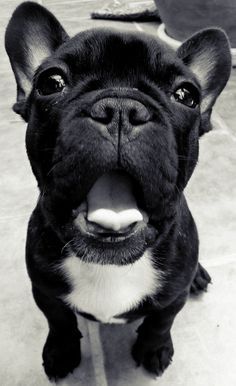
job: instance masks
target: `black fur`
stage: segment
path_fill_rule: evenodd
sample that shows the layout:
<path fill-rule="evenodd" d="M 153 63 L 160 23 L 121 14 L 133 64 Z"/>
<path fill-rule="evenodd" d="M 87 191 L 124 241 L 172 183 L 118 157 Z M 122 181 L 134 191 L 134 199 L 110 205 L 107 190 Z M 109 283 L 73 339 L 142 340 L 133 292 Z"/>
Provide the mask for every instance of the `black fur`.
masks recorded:
<path fill-rule="evenodd" d="M 16 79 L 18 91 L 18 101 L 15 109 L 28 123 L 26 138 L 27 153 L 40 190 L 38 202 L 29 222 L 26 252 L 27 265 L 36 303 L 48 320 L 50 331 L 43 351 L 44 369 L 50 379 L 64 377 L 80 363 L 80 333 L 77 328 L 75 313 L 59 298 L 70 291 L 70 285 L 57 268 L 70 252 L 77 254 L 78 258 L 93 262 L 123 265 L 137 260 L 147 248 L 152 248 L 155 267 L 165 273 L 165 279 L 162 287 L 154 297 L 145 299 L 139 307 L 123 315 L 129 322 L 140 316 L 147 316 L 138 331 L 138 338 L 131 353 L 138 364 L 143 364 L 146 369 L 159 375 L 170 363 L 173 353 L 173 347 L 170 331 L 175 316 L 183 306 L 190 291 L 197 292 L 206 288 L 211 278 L 198 263 L 198 239 L 196 227 L 184 197 L 183 191 L 197 163 L 199 135 L 208 130 L 212 106 L 228 79 L 231 67 L 229 45 L 224 33 L 217 29 L 205 30 L 195 35 L 175 53 L 152 36 L 99 29 L 85 31 L 70 39 L 58 22 L 45 8 L 30 2 L 18 6 L 9 23 L 6 34 L 6 47 Z M 74 221 L 77 209 L 98 177 L 112 170 L 122 170 L 132 177 L 136 186 L 139 205 L 149 214 L 149 222 L 147 226 L 122 243 L 105 243 L 98 239 L 92 239 L 76 227 Z M 65 78 L 66 86 L 63 91 L 47 96 L 41 95 L 38 91 L 45 77 L 55 70 Z M 113 113 L 120 100 L 124 101 L 123 119 L 104 117 L 91 119 L 93 105 L 101 100 L 111 104 Z M 194 109 L 173 99 L 174 91 L 184 84 L 191 88 L 201 101 Z M 130 106 L 135 106 L 135 113 L 140 122 L 132 122 L 127 112 Z M 144 106 L 151 118 L 145 121 L 137 106 Z M 33 56 L 41 41 L 39 55 Z"/>

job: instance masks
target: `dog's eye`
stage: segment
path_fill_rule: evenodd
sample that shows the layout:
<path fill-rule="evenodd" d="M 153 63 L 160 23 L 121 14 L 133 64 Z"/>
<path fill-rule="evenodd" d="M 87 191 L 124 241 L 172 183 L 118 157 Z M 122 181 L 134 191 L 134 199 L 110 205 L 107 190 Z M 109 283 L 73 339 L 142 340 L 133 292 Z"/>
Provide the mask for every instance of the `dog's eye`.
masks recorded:
<path fill-rule="evenodd" d="M 65 87 L 66 84 L 64 79 L 61 75 L 57 74 L 50 74 L 52 75 L 42 76 L 38 79 L 37 90 L 39 94 L 45 96 L 50 95 L 56 93 L 62 92 Z"/>
<path fill-rule="evenodd" d="M 199 96 L 197 90 L 193 89 L 191 90 L 184 86 L 183 86 L 179 88 L 172 94 L 172 99 L 176 100 L 175 101 L 185 105 L 191 108 L 195 108 L 199 103 Z"/>

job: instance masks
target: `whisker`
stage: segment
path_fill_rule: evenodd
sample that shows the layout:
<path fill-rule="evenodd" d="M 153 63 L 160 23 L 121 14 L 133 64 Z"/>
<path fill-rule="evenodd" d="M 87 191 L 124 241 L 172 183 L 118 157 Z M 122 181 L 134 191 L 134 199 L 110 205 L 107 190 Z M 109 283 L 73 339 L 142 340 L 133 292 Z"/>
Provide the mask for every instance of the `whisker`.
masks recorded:
<path fill-rule="evenodd" d="M 67 248 L 71 243 L 73 243 L 74 240 L 72 238 L 70 241 L 65 244 L 61 250 L 61 255 L 64 251 L 66 247 Z"/>
<path fill-rule="evenodd" d="M 49 171 L 48 170 L 47 176 L 49 176 L 54 169 L 65 160 L 60 159 L 60 160 L 54 163 Z"/>

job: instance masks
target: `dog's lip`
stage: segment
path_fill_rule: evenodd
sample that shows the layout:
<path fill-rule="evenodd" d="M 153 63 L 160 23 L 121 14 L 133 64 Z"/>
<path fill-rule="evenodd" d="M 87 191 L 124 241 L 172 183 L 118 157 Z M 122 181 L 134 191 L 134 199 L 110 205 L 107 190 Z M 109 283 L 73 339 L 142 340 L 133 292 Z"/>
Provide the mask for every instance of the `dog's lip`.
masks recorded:
<path fill-rule="evenodd" d="M 125 228 L 121 229 L 118 231 L 109 230 L 87 220 L 87 214 L 86 210 L 81 210 L 77 215 L 74 221 L 75 225 L 82 234 L 101 242 L 106 243 L 116 243 L 124 241 L 130 238 L 142 230 L 146 228 L 147 224 L 145 221 L 140 221 L 132 224 Z"/>

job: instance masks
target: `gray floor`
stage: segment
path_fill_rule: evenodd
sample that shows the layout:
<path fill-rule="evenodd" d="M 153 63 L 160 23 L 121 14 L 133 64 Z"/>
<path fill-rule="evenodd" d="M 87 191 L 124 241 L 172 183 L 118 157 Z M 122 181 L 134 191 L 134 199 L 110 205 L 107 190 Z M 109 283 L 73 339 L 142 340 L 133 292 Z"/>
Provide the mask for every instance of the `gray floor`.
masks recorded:
<path fill-rule="evenodd" d="M 213 119 L 214 130 L 201 140 L 199 164 L 187 189 L 187 197 L 199 229 L 200 239 L 200 259 L 213 278 L 213 284 L 207 293 L 197 299 L 190 299 L 186 306 L 177 318 L 173 328 L 173 337 L 175 348 L 175 356 L 172 364 L 161 378 L 155 379 L 140 368 L 136 369 L 129 353 L 130 347 L 135 337 L 135 325 L 128 326 L 100 325 L 80 319 L 84 338 L 82 342 L 83 360 L 80 367 L 70 376 L 60 382 L 61 385 L 112 386 L 147 385 L 172 386 L 236 386 L 236 233 L 236 168 L 236 71 L 233 70 L 230 82 L 217 103 Z M 49 385 L 41 366 L 41 352 L 47 332 L 46 321 L 33 302 L 24 262 L 24 249 L 27 220 L 37 198 L 37 188 L 26 157 L 24 141 L 25 125 L 11 110 L 15 95 L 15 84 L 3 46 L 3 36 L 5 27 L 11 13 L 19 1 L 4 1 L 0 0 L 0 52 L 1 56 L 0 69 L 1 81 L 0 118 L 0 184 L 1 263 L 0 274 L 0 385 L 5 386 L 40 386 Z M 156 34 L 156 23 L 121 23 L 93 21 L 89 19 L 89 12 L 98 8 L 103 2 L 96 0 L 65 1 L 53 0 L 40 1 L 57 15 L 71 34 L 90 27 L 103 25 L 134 30 L 142 30 Z"/>

